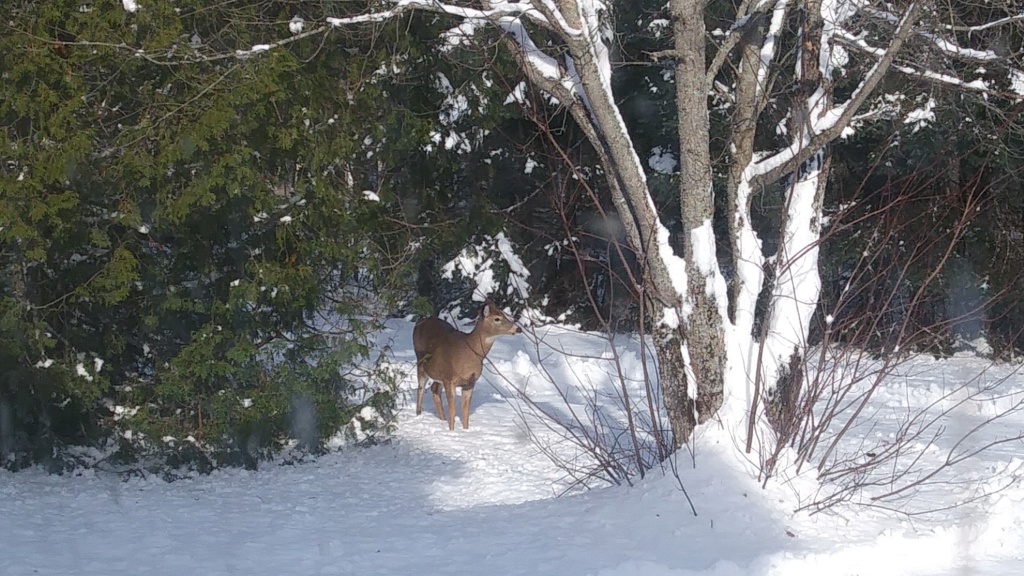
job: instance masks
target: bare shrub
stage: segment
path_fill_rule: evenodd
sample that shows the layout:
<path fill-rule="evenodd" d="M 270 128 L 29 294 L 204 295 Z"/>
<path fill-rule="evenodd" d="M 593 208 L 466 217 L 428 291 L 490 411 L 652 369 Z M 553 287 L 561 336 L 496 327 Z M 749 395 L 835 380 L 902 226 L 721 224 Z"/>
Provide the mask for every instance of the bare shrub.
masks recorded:
<path fill-rule="evenodd" d="M 795 464 L 795 472 L 813 466 L 821 482 L 819 491 L 803 508 L 821 512 L 841 502 L 851 502 L 914 514 L 939 511 L 914 498 L 934 488 L 962 483 L 971 484 L 958 506 L 977 501 L 1021 478 L 1021 469 L 999 471 L 1009 482 L 999 487 L 959 475 L 953 470 L 991 450 L 1023 440 L 1024 432 L 999 427 L 1008 416 L 1024 409 L 1024 394 L 1008 385 L 1020 366 L 1001 365 L 989 358 L 971 372 L 942 378 L 937 398 L 923 404 L 910 397 L 913 389 L 901 383 L 920 374 L 925 357 L 943 358 L 966 346 L 962 333 L 985 334 L 985 322 L 998 317 L 1010 282 L 950 305 L 951 283 L 956 282 L 955 267 L 964 239 L 992 199 L 980 178 L 953 188 L 931 179 L 908 179 L 895 183 L 885 201 L 872 206 L 851 203 L 833 217 L 836 221 L 826 240 L 856 230 L 862 241 L 853 243 L 858 257 L 845 274 L 828 308 L 820 310 L 816 344 L 804 363 L 790 363 L 779 386 L 764 401 L 775 439 L 760 438 L 762 470 L 765 481 L 786 461 Z M 899 390 L 906 396 L 898 405 L 879 408 L 879 395 L 893 396 Z M 872 437 L 883 419 L 888 421 L 889 436 Z M 925 456 L 935 451 L 945 452 L 943 457 Z"/>

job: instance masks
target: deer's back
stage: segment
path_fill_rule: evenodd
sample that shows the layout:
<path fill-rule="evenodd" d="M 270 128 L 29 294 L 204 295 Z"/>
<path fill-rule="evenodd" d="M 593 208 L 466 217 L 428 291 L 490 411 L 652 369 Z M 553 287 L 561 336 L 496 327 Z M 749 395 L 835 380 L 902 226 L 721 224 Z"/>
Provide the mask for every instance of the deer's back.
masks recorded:
<path fill-rule="evenodd" d="M 440 381 L 458 380 L 460 385 L 462 380 L 475 379 L 479 374 L 482 364 L 480 356 L 471 349 L 467 342 L 468 334 L 462 332 L 436 317 L 430 317 L 417 322 L 413 332 L 413 343 L 418 362 L 432 379 Z"/>
<path fill-rule="evenodd" d="M 444 346 L 446 342 L 451 342 L 459 331 L 446 322 L 434 317 L 429 317 L 416 322 L 413 333 L 413 347 L 419 360 L 426 354 L 432 353 L 436 348 Z"/>

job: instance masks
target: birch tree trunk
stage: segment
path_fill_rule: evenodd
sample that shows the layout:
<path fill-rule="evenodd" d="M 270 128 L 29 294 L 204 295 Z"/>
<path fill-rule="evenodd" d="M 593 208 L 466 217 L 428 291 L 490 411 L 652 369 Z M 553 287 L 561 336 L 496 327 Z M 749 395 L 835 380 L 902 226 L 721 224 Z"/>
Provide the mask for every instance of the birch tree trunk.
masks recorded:
<path fill-rule="evenodd" d="M 766 318 L 763 323 L 747 439 L 747 450 L 751 450 L 753 421 L 757 416 L 763 391 L 773 393 L 772 425 L 778 434 L 786 430 L 803 382 L 802 368 L 811 321 L 819 300 L 821 284 L 818 263 L 822 199 L 827 181 L 830 159 L 826 147 L 821 147 L 790 176 L 777 252 L 774 256 Z M 822 0 L 807 0 L 802 7 L 796 92 L 790 117 L 789 132 L 800 147 L 809 147 L 815 124 L 832 106 L 832 57 L 828 52 L 831 34 L 826 32 Z"/>

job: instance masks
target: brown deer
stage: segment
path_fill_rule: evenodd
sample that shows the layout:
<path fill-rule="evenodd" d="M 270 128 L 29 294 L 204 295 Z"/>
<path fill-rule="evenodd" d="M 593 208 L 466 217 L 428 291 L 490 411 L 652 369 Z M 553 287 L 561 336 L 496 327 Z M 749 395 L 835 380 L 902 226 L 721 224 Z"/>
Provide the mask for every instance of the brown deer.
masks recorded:
<path fill-rule="evenodd" d="M 463 333 L 435 316 L 418 321 L 413 332 L 413 344 L 417 359 L 418 384 L 416 414 L 421 414 L 424 389 L 427 381 L 432 380 L 431 392 L 438 417 L 444 420 L 440 389 L 443 384 L 447 398 L 449 430 L 454 430 L 455 410 L 455 387 L 462 387 L 461 416 L 463 428 L 468 430 L 470 401 L 475 383 L 481 374 L 483 360 L 490 350 L 496 337 L 500 335 L 517 334 L 520 330 L 513 320 L 498 308 L 490 298 L 485 301 L 472 333 Z"/>

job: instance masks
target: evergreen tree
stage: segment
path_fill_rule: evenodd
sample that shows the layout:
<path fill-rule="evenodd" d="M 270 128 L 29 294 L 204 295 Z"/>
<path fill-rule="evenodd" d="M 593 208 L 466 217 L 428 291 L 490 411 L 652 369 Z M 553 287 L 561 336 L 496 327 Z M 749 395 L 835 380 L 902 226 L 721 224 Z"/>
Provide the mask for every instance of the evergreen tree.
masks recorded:
<path fill-rule="evenodd" d="M 378 104 L 383 89 L 368 75 L 388 57 L 356 39 L 327 46 L 297 43 L 294 51 L 256 59 L 202 59 L 205 46 L 253 45 L 267 30 L 246 22 L 289 22 L 284 4 L 206 7 L 204 2 L 152 3 L 131 14 L 115 3 L 27 2 L 5 8 L 4 21 L 19 23 L 0 38 L 0 121 L 4 130 L 0 184 L 0 455 L 8 467 L 46 460 L 63 466 L 66 445 L 94 442 L 114 434 L 126 459 L 159 452 L 207 466 L 226 461 L 253 465 L 290 437 L 312 448 L 360 414 L 363 429 L 387 423 L 393 400 L 390 388 L 379 385 L 369 333 L 374 316 L 367 304 L 387 303 L 408 241 L 403 231 L 386 231 L 387 207 L 362 194 L 378 175 L 366 157 L 366 143 L 413 114 Z M 113 46 L 127 43 L 178 51 L 189 66 L 161 66 L 144 58 L 125 59 Z"/>

